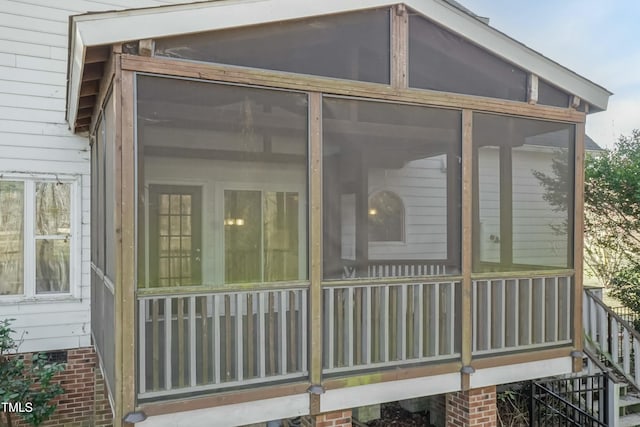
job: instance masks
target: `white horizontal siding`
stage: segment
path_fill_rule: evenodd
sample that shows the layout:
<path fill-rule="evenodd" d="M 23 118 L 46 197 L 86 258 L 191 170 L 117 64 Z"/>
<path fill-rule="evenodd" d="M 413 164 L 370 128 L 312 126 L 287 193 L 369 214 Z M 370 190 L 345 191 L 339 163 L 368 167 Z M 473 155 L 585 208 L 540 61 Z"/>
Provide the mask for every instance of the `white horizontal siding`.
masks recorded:
<path fill-rule="evenodd" d="M 0 174 L 10 172 L 71 174 L 82 176 L 81 191 L 81 235 L 82 247 L 79 277 L 80 298 L 76 300 L 54 301 L 24 301 L 17 303 L 0 303 L 0 318 L 15 318 L 14 325 L 23 339 L 20 351 L 49 350 L 90 346 L 89 279 L 90 263 L 90 169 L 88 139 L 71 133 L 65 120 L 65 113 L 68 29 L 69 16 L 81 13 L 192 2 L 186 1 L 135 0 L 90 1 L 84 0 L 0 0 Z"/>

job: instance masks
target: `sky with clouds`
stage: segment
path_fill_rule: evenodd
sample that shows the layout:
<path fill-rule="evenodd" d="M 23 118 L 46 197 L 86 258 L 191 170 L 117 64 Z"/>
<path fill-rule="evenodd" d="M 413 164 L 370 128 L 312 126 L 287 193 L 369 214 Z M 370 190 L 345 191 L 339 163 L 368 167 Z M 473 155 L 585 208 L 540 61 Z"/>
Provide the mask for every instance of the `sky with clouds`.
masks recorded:
<path fill-rule="evenodd" d="M 490 25 L 614 93 L 610 98 L 607 111 L 588 115 L 586 131 L 601 146 L 610 148 L 621 134 L 629 135 L 633 129 L 640 128 L 640 1 L 635 0 L 457 0 L 478 15 L 490 18 Z"/>

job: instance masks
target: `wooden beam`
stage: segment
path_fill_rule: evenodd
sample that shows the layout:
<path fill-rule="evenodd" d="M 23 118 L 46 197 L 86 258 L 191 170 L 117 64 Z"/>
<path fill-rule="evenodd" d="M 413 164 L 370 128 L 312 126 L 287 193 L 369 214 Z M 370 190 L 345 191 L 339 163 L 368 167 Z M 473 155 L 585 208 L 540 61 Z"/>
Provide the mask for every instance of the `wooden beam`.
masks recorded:
<path fill-rule="evenodd" d="M 399 367 L 394 369 L 361 375 L 354 375 L 346 377 L 327 380 L 323 383 L 326 390 L 331 390 L 349 387 L 410 379 L 416 378 L 433 376 L 459 372 L 461 368 L 460 362 L 447 362 L 420 366 L 408 368 Z"/>
<path fill-rule="evenodd" d="M 92 63 L 90 64 L 86 64 L 83 71 L 82 80 L 84 82 L 88 81 L 101 80 L 103 75 L 104 63 Z"/>
<path fill-rule="evenodd" d="M 95 95 L 99 93 L 99 82 L 97 81 L 89 81 L 87 82 L 83 82 L 81 87 L 80 94 L 79 96 L 82 97 L 86 96 Z"/>
<path fill-rule="evenodd" d="M 577 96 L 572 96 L 571 99 L 571 108 L 576 109 L 580 106 L 581 102 L 581 98 Z"/>
<path fill-rule="evenodd" d="M 528 82 L 527 99 L 528 103 L 532 105 L 537 104 L 538 100 L 538 89 L 539 85 L 538 76 L 534 74 L 529 74 Z"/>
<path fill-rule="evenodd" d="M 138 54 L 142 56 L 149 57 L 153 56 L 155 47 L 155 43 L 153 39 L 142 39 L 144 40 L 139 40 L 138 50 Z"/>
<path fill-rule="evenodd" d="M 585 140 L 585 123 L 576 124 L 575 147 L 575 160 L 574 211 L 573 215 L 574 219 L 574 251 L 573 266 L 575 270 L 574 276 L 573 313 L 573 337 L 575 350 L 582 351 L 583 347 L 583 335 L 582 312 L 583 308 L 582 304 L 583 300 L 583 261 L 584 239 L 584 170 L 585 152 L 584 148 Z M 582 369 L 582 359 L 577 357 L 574 361 L 574 372 L 580 372 Z"/>
<path fill-rule="evenodd" d="M 98 46 L 96 47 L 88 47 L 85 54 L 84 64 L 102 63 L 107 61 L 110 56 L 110 46 Z"/>
<path fill-rule="evenodd" d="M 281 397 L 305 393 L 309 386 L 309 382 L 300 382 L 296 383 L 282 385 L 261 387 L 253 387 L 245 390 L 222 393 L 217 393 L 206 397 L 183 399 L 179 399 L 168 402 L 160 402 L 141 404 L 137 409 L 144 411 L 147 416 L 154 416 L 196 410 L 261 400 L 265 399 Z"/>
<path fill-rule="evenodd" d="M 114 45 L 109 48 L 109 51 L 114 53 L 109 55 L 107 60 L 103 67 L 102 77 L 98 85 L 98 92 L 96 96 L 96 103 L 97 107 L 95 110 L 96 114 L 92 117 L 91 128 L 93 130 L 97 124 L 100 115 L 99 113 L 106 103 L 107 101 L 107 96 L 112 93 L 114 83 L 115 71 L 115 54 L 120 45 Z"/>
<path fill-rule="evenodd" d="M 90 95 L 92 96 L 87 96 L 79 98 L 79 103 L 78 108 L 81 109 L 91 107 L 92 109 L 96 102 L 97 97 L 94 95 Z"/>
<path fill-rule="evenodd" d="M 392 7 L 391 16 L 391 44 L 392 48 L 391 63 L 391 83 L 394 88 L 408 88 L 408 52 L 409 48 L 408 13 L 405 4 L 399 4 Z"/>
<path fill-rule="evenodd" d="M 473 111 L 464 109 L 462 113 L 462 291 L 460 312 L 461 316 L 461 363 L 463 367 L 470 366 L 472 362 L 472 329 L 473 323 L 472 314 L 473 300 L 472 302 L 473 293 L 471 276 L 473 264 L 473 201 L 474 197 L 473 190 L 475 177 L 473 173 Z M 464 391 L 469 388 L 470 379 L 468 373 L 461 373 L 461 387 Z"/>
<path fill-rule="evenodd" d="M 531 349 L 520 353 L 505 355 L 490 355 L 480 358 L 474 359 L 473 366 L 476 369 L 495 368 L 495 367 L 512 365 L 524 363 L 551 359 L 563 357 L 569 357 L 573 350 L 572 347 L 561 347 L 563 348 L 558 348 L 542 350 Z"/>
<path fill-rule="evenodd" d="M 215 81 L 223 81 L 244 84 L 281 88 L 306 92 L 315 91 L 330 94 L 380 99 L 412 104 L 461 109 L 466 108 L 478 111 L 493 112 L 551 120 L 571 122 L 585 122 L 584 113 L 565 108 L 536 105 L 513 101 L 462 95 L 419 89 L 399 89 L 384 85 L 363 82 L 345 81 L 320 77 L 278 72 L 204 63 L 197 63 L 157 57 L 150 58 L 132 55 L 123 55 L 122 62 L 124 70 L 155 73 Z"/>
<path fill-rule="evenodd" d="M 310 130 L 309 128 L 310 148 L 310 246 L 309 250 L 311 267 L 310 272 L 310 290 L 309 294 L 310 314 L 310 383 L 317 385 L 322 383 L 322 357 L 323 353 L 322 318 L 322 239 L 323 228 L 322 219 L 323 215 L 322 208 L 322 95 L 318 93 L 310 93 L 309 98 Z M 311 404 L 312 409 L 317 405 Z"/>

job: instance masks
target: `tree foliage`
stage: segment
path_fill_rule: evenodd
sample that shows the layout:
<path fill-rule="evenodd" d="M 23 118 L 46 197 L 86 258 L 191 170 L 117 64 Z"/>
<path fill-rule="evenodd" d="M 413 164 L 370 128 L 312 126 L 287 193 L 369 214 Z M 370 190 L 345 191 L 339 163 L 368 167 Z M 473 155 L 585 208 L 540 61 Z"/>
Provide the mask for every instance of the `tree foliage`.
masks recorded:
<path fill-rule="evenodd" d="M 620 275 L 627 283 L 630 277 L 637 277 L 629 272 L 636 269 L 640 264 L 640 130 L 634 130 L 630 136 L 621 136 L 613 148 L 587 157 L 585 168 L 585 193 L 586 263 L 591 272 L 607 286 L 622 282 L 616 280 Z"/>
<path fill-rule="evenodd" d="M 32 357 L 31 361 L 27 362 L 16 354 L 18 345 L 11 336 L 15 331 L 10 328 L 10 320 L 2 320 L 0 324 L 0 402 L 5 402 L 22 405 L 25 409 L 29 403 L 28 410 L 18 413 L 22 419 L 33 426 L 39 426 L 51 416 L 56 409 L 56 405 L 52 403 L 53 399 L 64 392 L 62 386 L 54 378 L 56 374 L 64 370 L 63 364 L 49 363 L 45 355 L 36 353 Z M 14 414 L 9 411 L 4 411 L 4 421 L 0 416 L 0 426 L 12 427 Z"/>

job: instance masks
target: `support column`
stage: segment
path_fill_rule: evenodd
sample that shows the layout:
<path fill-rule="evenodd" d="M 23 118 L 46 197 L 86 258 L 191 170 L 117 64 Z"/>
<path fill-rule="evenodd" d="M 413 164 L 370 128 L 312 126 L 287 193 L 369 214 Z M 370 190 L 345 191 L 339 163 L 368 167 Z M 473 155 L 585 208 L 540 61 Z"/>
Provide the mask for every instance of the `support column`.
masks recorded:
<path fill-rule="evenodd" d="M 305 416 L 302 420 L 301 427 L 352 427 L 352 413 L 350 409 L 338 411 L 325 413 L 314 415 Z"/>
<path fill-rule="evenodd" d="M 488 386 L 488 387 L 472 389 L 467 391 L 463 391 L 448 393 L 446 399 L 446 414 L 447 426 L 464 427 L 488 427 L 497 425 L 496 390 L 496 386 Z"/>

